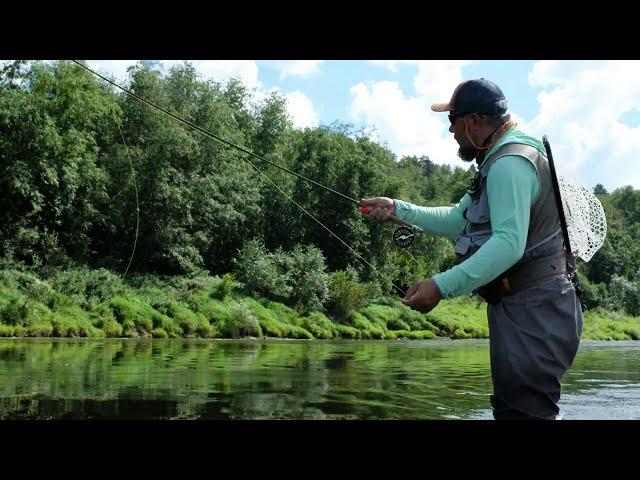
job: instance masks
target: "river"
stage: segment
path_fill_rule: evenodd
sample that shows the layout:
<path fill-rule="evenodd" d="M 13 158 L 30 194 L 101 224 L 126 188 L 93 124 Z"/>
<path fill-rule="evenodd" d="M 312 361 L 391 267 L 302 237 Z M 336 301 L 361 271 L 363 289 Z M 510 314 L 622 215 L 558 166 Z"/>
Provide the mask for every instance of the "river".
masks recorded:
<path fill-rule="evenodd" d="M 488 340 L 379 341 L 217 340 L 48 339 L 0 339 L 0 419 L 418 419 L 492 419 L 488 397 L 491 393 Z M 563 395 L 560 405 L 565 419 L 640 419 L 640 342 L 595 342 L 583 341 L 573 366 L 563 380 Z"/>

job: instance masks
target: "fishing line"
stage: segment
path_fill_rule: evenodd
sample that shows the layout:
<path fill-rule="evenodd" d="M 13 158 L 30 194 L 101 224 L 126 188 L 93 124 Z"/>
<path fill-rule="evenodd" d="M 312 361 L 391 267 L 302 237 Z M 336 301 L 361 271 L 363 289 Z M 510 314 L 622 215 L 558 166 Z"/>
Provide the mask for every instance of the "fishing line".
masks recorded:
<path fill-rule="evenodd" d="M 246 161 L 258 172 L 262 175 L 282 193 L 287 198 L 291 201 L 310 217 L 326 230 L 345 246 L 361 260 L 373 270 L 381 276 L 384 277 L 386 276 L 370 263 L 354 249 L 309 212 L 304 207 L 298 203 L 275 183 L 273 180 L 260 170 L 248 160 Z M 406 293 L 392 282 L 391 284 L 405 297 Z"/>
<path fill-rule="evenodd" d="M 136 99 L 148 105 L 177 120 L 204 135 L 243 152 L 266 163 L 333 193 L 360 206 L 359 201 L 333 189 L 266 159 L 256 154 L 243 146 L 235 144 L 196 125 L 137 95 L 84 65 L 76 60 L 71 60 L 72 62 Z M 263 176 L 291 201 L 310 217 L 344 245 L 361 260 L 379 275 L 385 276 L 349 245 L 279 187 L 274 181 L 258 168 L 248 159 L 244 158 L 257 172 Z M 411 243 L 416 233 L 421 233 L 422 229 L 395 217 L 393 220 L 405 225 L 404 235 Z M 136 243 L 138 235 L 139 207 L 137 209 Z M 391 284 L 405 297 L 405 292 L 393 283 Z M 134 177 L 134 184 L 137 201 L 138 195 Z M 408 252 L 412 259 L 417 262 L 414 256 Z M 133 252 L 129 264 L 130 266 L 133 256 Z"/>
<path fill-rule="evenodd" d="M 134 243 L 129 261 L 125 271 L 123 277 L 127 274 L 135 254 L 137 243 L 139 231 L 139 216 L 140 212 L 139 205 L 139 200 L 137 184 L 135 176 L 135 172 L 131 158 L 129 154 L 129 150 L 127 145 L 121 128 L 118 122 L 116 120 L 116 124 L 121 135 L 123 143 L 125 147 L 125 152 L 129 161 L 133 182 L 135 194 L 136 202 L 136 230 L 135 234 Z"/>
<path fill-rule="evenodd" d="M 183 123 L 204 135 L 214 139 L 224 144 L 235 148 L 243 152 L 299 178 L 314 184 L 343 198 L 359 205 L 361 203 L 356 199 L 348 196 L 342 193 L 330 188 L 302 175 L 292 171 L 274 162 L 268 160 L 256 154 L 245 147 L 233 143 L 196 125 L 137 95 L 91 69 L 76 60 L 70 60 L 74 63 L 135 98 Z"/>

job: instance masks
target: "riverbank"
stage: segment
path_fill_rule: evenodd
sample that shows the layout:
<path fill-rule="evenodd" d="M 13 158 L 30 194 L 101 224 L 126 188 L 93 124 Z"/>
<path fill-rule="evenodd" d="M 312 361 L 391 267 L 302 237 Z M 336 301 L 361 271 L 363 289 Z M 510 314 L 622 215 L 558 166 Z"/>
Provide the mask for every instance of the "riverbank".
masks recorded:
<path fill-rule="evenodd" d="M 418 313 L 403 305 L 398 298 L 376 298 L 339 319 L 322 312 L 301 314 L 281 303 L 255 295 L 227 276 L 222 278 L 204 274 L 193 277 L 162 277 L 147 275 L 123 281 L 118 275 L 103 269 L 95 270 L 82 269 L 39 275 L 29 271 L 7 269 L 0 271 L 0 337 L 180 338 L 185 337 L 220 338 L 266 337 L 308 339 L 380 339 L 489 338 L 485 304 L 472 296 L 442 301 L 436 309 L 428 314 Z M 640 319 L 600 309 L 585 312 L 584 340 L 640 340 Z"/>

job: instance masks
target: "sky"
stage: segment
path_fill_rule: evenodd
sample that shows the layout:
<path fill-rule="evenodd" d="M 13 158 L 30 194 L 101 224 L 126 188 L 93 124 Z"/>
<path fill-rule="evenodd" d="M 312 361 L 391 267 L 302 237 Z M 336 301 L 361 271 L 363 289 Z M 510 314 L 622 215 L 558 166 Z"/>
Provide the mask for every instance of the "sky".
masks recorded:
<path fill-rule="evenodd" d="M 405 155 L 427 155 L 436 163 L 469 167 L 455 155 L 458 147 L 449 130 L 447 115 L 430 111 L 431 103 L 448 101 L 457 84 L 465 79 L 485 77 L 499 85 L 509 102 L 509 110 L 520 129 L 539 138 L 547 134 L 552 147 L 558 173 L 591 188 L 600 182 L 610 191 L 628 184 L 640 190 L 640 61 L 491 60 L 413 61 L 373 60 L 337 61 L 293 60 L 264 61 L 240 60 L 208 61 L 190 61 L 203 78 L 223 82 L 233 77 L 239 78 L 255 91 L 256 98 L 264 98 L 269 91 L 276 90 L 286 97 L 290 117 L 296 127 L 303 128 L 342 122 L 366 129 L 372 137 L 395 153 L 398 159 Z M 109 73 L 126 83 L 126 68 L 137 62 L 133 60 L 89 60 L 89 65 L 102 73 Z M 184 60 L 161 60 L 153 62 L 156 68 L 167 70 Z"/>

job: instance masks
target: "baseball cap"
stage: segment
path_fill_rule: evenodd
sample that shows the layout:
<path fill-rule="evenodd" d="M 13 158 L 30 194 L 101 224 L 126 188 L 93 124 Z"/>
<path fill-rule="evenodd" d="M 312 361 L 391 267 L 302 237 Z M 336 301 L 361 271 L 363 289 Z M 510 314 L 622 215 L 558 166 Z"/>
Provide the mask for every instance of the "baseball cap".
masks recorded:
<path fill-rule="evenodd" d="M 508 104 L 502 91 L 496 84 L 483 78 L 464 81 L 459 84 L 454 91 L 450 101 L 446 103 L 432 104 L 431 109 L 437 112 L 453 111 L 457 114 L 473 113 L 486 114 L 501 114 L 506 112 L 508 108 Z"/>

